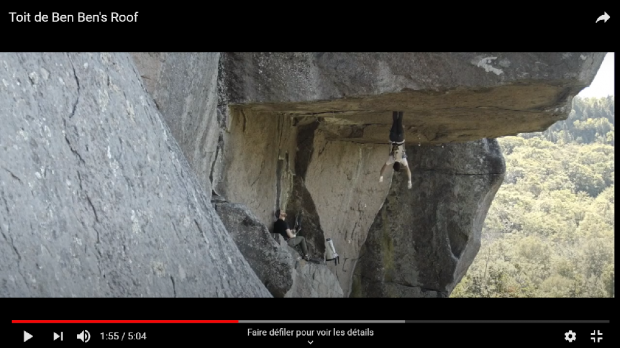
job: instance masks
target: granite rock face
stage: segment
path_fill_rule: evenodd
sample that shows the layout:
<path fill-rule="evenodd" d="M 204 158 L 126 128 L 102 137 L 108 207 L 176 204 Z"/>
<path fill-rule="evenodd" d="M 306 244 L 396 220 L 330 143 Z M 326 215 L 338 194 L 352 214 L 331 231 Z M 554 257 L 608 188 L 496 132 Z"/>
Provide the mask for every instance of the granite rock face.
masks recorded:
<path fill-rule="evenodd" d="M 293 285 L 293 269 L 291 265 L 294 257 L 274 239 L 265 225 L 261 223 L 249 209 L 243 205 L 225 202 L 214 202 L 214 206 L 223 223 L 239 248 L 241 252 L 263 283 L 274 297 L 284 297 Z"/>
<path fill-rule="evenodd" d="M 70 54 L 58 53 L 1 53 L 0 58 L 0 196 L 0 296 L 9 297 L 272 297 L 243 256 L 220 220 L 190 165 L 146 90 L 129 54 L 91 53 Z"/>
<path fill-rule="evenodd" d="M 544 130 L 555 122 L 568 118 L 572 97 L 591 83 L 606 53 L 575 52 L 545 53 L 470 52 L 466 53 L 347 53 L 312 52 L 308 53 L 222 53 L 222 69 L 225 79 L 223 91 L 230 105 L 258 111 L 286 114 L 300 122 L 309 122 L 319 118 L 331 127 L 332 139 L 385 144 L 391 123 L 391 110 L 404 110 L 405 137 L 409 142 L 433 143 L 462 142 Z"/>
<path fill-rule="evenodd" d="M 505 171 L 505 163 L 499 146 L 496 140 L 483 139 L 479 141 L 462 144 L 448 144 L 443 147 L 428 147 L 408 146 L 407 151 L 412 172 L 412 189 L 407 189 L 406 173 L 400 172 L 395 174 L 385 203 L 376 217 L 360 254 L 360 259 L 355 270 L 352 295 L 356 297 L 447 297 L 462 278 L 474 259 L 480 247 L 480 236 L 484 220 L 494 196 L 502 183 Z"/>
<path fill-rule="evenodd" d="M 212 192 L 212 173 L 217 156 L 218 142 L 220 130 L 217 114 L 217 82 L 220 53 L 214 52 L 192 53 L 180 53 L 158 52 L 156 53 L 132 53 L 132 57 L 141 75 L 145 87 L 153 99 L 171 132 L 177 141 L 209 198 Z"/>
<path fill-rule="evenodd" d="M 303 260 L 298 250 L 289 246 L 280 235 L 273 237 L 268 230 L 248 208 L 241 204 L 226 202 L 214 201 L 214 207 L 245 258 L 274 297 L 345 297 L 336 275 L 324 264 L 317 264 Z"/>
<path fill-rule="evenodd" d="M 476 161 L 469 165 L 478 165 L 481 153 L 474 155 L 470 148 L 483 140 L 490 147 L 496 137 L 544 130 L 557 121 L 568 118 L 572 98 L 592 81 L 604 57 L 604 53 L 574 52 L 554 53 L 346 53 L 221 53 L 218 83 L 220 112 L 227 121 L 222 143 L 223 159 L 217 189 L 236 202 L 244 203 L 269 227 L 276 208 L 281 207 L 291 216 L 300 211 L 306 219 L 305 235 L 315 256 L 325 253 L 325 238 L 332 238 L 342 263 L 329 266 L 337 276 L 346 297 L 350 295 L 353 287 L 353 273 L 362 248 L 373 240 L 368 234 L 395 197 L 391 171 L 386 172 L 384 185 L 378 182 L 379 171 L 388 156 L 388 141 L 392 110 L 404 111 L 405 138 L 410 149 L 418 154 L 409 161 L 413 168 L 423 152 L 430 158 L 439 150 L 464 148 L 459 156 L 443 156 L 452 169 L 467 173 L 465 164 L 454 161 Z M 454 264 L 442 263 L 425 265 L 429 272 L 446 272 L 453 275 L 429 287 L 447 296 L 475 255 L 478 224 L 471 225 L 465 217 L 463 221 L 452 221 L 449 228 L 435 227 L 459 235 L 465 233 L 461 254 L 453 254 L 448 248 L 438 249 L 438 258 L 458 256 Z M 472 190 L 472 196 L 451 204 L 451 208 L 491 198 L 501 183 L 501 172 L 491 175 L 486 179 L 455 175 L 455 190 Z M 428 187 L 419 184 L 413 191 L 424 189 L 427 195 L 424 209 L 398 213 L 441 223 L 433 214 L 442 210 L 440 183 L 446 176 L 434 170 L 424 173 L 429 179 L 435 175 L 437 182 Z M 461 210 L 483 222 L 487 209 L 462 206 Z M 368 289 L 364 294 L 388 296 L 413 296 L 413 292 L 391 292 Z M 356 280 L 377 279 L 382 277 L 369 275 Z M 403 205 L 408 210 L 412 202 Z"/>
<path fill-rule="evenodd" d="M 584 52 L 544 53 L 329 53 L 168 53 L 0 54 L 0 296 L 35 296 L 126 297 L 130 296 L 289 297 L 447 297 L 468 269 L 479 248 L 480 231 L 489 206 L 503 179 L 504 163 L 494 138 L 525 132 L 541 131 L 568 116 L 573 96 L 592 82 L 605 54 Z M 293 249 L 269 236 L 278 207 L 288 212 L 290 226 L 296 213 L 303 213 L 302 232 L 314 257 L 323 258 L 326 238 L 332 238 L 342 263 L 318 265 L 299 260 Z M 380 169 L 388 156 L 388 137 L 392 110 L 404 111 L 405 136 L 414 185 L 408 191 L 404 173 L 385 172 L 383 184 L 378 182 Z"/>
<path fill-rule="evenodd" d="M 344 297 L 344 293 L 340 285 L 338 277 L 324 264 L 318 264 L 306 261 L 300 257 L 299 251 L 287 245 L 283 238 L 279 236 L 280 245 L 284 246 L 293 257 L 292 261 L 289 265 L 293 271 L 293 284 L 291 288 L 284 297 L 288 298 L 295 297 L 328 298 L 340 298 Z"/>

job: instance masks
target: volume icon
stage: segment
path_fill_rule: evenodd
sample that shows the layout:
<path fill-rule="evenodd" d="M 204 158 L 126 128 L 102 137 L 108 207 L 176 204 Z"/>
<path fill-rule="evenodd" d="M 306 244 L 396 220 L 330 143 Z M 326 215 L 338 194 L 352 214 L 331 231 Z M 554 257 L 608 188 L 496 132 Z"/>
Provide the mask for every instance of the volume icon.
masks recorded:
<path fill-rule="evenodd" d="M 83 330 L 80 334 L 77 335 L 77 339 L 78 339 L 86 343 L 87 342 L 89 342 L 90 338 L 90 334 L 87 330 Z"/>

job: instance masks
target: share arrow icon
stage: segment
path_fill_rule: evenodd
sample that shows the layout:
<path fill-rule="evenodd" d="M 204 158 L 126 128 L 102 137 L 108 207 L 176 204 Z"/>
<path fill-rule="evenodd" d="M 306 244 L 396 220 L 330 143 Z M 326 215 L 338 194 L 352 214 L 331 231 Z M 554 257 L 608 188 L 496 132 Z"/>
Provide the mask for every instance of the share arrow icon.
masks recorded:
<path fill-rule="evenodd" d="M 596 21 L 596 23 L 601 20 L 603 20 L 605 23 L 610 17 L 605 11 L 603 16 L 602 14 Z"/>

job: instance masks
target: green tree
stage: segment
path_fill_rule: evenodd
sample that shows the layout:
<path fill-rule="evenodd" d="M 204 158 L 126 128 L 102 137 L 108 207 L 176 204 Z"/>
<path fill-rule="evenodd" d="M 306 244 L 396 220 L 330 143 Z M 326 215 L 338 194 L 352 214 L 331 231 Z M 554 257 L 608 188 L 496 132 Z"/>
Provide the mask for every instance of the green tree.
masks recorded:
<path fill-rule="evenodd" d="M 454 289 L 451 297 L 614 297 L 615 272 L 614 267 L 614 132 L 615 122 L 613 97 L 603 98 L 573 98 L 573 108 L 567 120 L 556 123 L 543 132 L 523 134 L 498 139 L 506 162 L 505 179 L 488 212 L 482 232 L 482 241 L 480 251 L 461 282 Z"/>

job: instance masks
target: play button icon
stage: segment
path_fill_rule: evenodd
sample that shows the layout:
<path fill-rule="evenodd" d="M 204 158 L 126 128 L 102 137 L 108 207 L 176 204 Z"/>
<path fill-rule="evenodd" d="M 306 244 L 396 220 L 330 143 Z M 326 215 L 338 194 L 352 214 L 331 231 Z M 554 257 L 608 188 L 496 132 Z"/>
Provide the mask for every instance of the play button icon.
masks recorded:
<path fill-rule="evenodd" d="M 24 333 L 24 342 L 25 342 L 32 338 L 33 336 L 27 332 L 25 330 Z"/>

